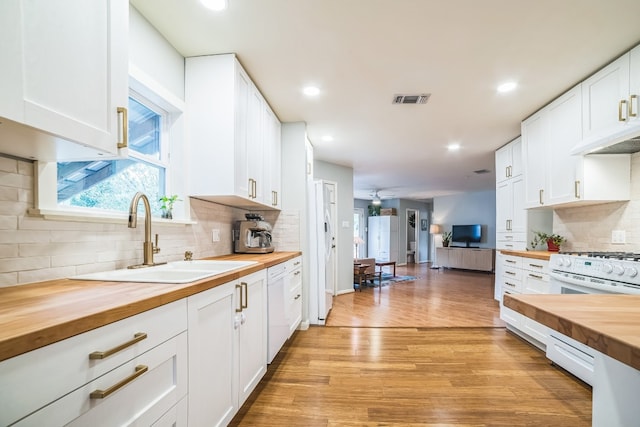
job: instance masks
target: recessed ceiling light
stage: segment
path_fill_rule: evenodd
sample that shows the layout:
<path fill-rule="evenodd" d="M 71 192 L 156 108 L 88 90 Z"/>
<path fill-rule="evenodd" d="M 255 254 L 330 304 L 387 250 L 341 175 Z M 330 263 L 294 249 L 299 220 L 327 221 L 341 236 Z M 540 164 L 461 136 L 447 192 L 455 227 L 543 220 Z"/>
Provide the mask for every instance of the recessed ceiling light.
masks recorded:
<path fill-rule="evenodd" d="M 460 149 L 460 144 L 456 143 L 452 143 L 447 146 L 447 149 L 450 151 L 456 151 Z"/>
<path fill-rule="evenodd" d="M 330 142 L 334 140 L 334 138 L 330 135 L 326 135 L 322 137 L 322 140 L 326 142 Z"/>
<path fill-rule="evenodd" d="M 517 87 L 517 83 L 512 81 L 508 82 L 506 82 L 502 84 L 497 87 L 497 91 L 500 93 L 506 93 L 512 91 Z"/>
<path fill-rule="evenodd" d="M 228 5 L 228 1 L 226 0 L 200 0 L 201 3 L 207 8 L 214 11 L 221 11 L 226 9 Z"/>
<path fill-rule="evenodd" d="M 303 93 L 308 96 L 315 96 L 319 95 L 320 91 L 320 89 L 314 86 L 308 86 L 303 89 Z"/>

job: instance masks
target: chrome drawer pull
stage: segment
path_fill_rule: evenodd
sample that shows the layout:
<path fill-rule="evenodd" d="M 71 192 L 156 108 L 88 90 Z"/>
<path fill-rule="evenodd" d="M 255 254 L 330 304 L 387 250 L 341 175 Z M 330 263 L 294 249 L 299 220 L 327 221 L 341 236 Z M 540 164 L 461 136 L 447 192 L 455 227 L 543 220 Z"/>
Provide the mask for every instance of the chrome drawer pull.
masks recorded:
<path fill-rule="evenodd" d="M 297 294 L 295 298 L 294 296 L 294 300 L 296 300 L 300 298 L 302 296 L 299 294 Z"/>
<path fill-rule="evenodd" d="M 302 272 L 298 271 L 297 271 L 293 274 L 296 275 L 298 275 Z"/>
<path fill-rule="evenodd" d="M 144 365 L 139 365 L 135 367 L 135 372 L 129 376 L 110 387 L 105 390 L 96 390 L 90 393 L 90 399 L 101 399 L 105 398 L 111 394 L 137 378 L 143 374 L 148 371 L 148 366 Z"/>
<path fill-rule="evenodd" d="M 529 274 L 529 276 L 537 279 L 543 279 L 543 277 L 539 275 L 531 274 Z"/>
<path fill-rule="evenodd" d="M 89 359 L 93 360 L 98 359 L 103 359 L 108 357 L 147 338 L 147 334 L 143 332 L 134 334 L 133 339 L 110 349 L 105 351 L 96 351 L 89 354 Z"/>
<path fill-rule="evenodd" d="M 506 262 L 515 264 L 517 262 L 513 260 L 507 260 L 509 259 L 505 260 Z"/>
<path fill-rule="evenodd" d="M 516 274 L 515 272 L 507 271 L 505 271 L 506 274 L 513 275 L 515 276 Z"/>
<path fill-rule="evenodd" d="M 540 268 L 544 268 L 543 267 L 542 265 L 530 264 L 528 265 L 531 267 Z"/>
<path fill-rule="evenodd" d="M 242 309 L 244 309 L 248 308 L 248 283 L 244 282 L 241 282 L 241 285 L 244 289 L 244 301 L 242 304 Z"/>
<path fill-rule="evenodd" d="M 235 312 L 242 312 L 243 308 L 243 303 L 242 305 L 243 297 L 243 288 L 241 285 L 237 284 L 235 285 L 235 289 L 239 289 L 240 290 L 239 301 L 238 299 L 239 304 L 239 308 L 237 308 L 236 307 Z"/>

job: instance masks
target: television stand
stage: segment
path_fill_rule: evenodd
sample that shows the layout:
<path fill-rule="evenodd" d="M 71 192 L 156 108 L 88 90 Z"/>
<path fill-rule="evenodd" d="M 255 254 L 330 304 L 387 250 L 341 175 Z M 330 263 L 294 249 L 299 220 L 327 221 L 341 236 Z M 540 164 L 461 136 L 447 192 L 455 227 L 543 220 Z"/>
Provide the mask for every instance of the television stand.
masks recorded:
<path fill-rule="evenodd" d="M 491 272 L 494 268 L 494 249 L 488 248 L 456 247 L 438 247 L 436 250 L 436 261 L 439 266 L 447 268 L 453 268 Z"/>

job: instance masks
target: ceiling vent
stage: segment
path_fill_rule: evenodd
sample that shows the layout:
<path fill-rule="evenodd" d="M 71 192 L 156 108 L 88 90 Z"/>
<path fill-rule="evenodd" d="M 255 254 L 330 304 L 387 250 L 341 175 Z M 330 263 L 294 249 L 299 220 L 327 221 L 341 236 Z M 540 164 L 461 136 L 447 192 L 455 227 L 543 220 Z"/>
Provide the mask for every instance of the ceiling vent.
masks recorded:
<path fill-rule="evenodd" d="M 431 94 L 410 95 L 406 95 L 396 94 L 393 99 L 393 104 L 426 104 L 431 95 Z"/>

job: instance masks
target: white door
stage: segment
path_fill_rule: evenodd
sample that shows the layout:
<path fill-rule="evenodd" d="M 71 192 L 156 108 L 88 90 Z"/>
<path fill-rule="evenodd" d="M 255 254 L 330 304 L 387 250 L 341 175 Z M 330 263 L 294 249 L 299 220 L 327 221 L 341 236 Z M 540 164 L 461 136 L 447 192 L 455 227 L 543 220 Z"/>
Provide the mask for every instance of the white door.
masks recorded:
<path fill-rule="evenodd" d="M 336 208 L 336 183 L 323 182 L 323 205 L 325 228 L 324 242 L 325 250 L 325 285 L 324 294 L 325 306 L 324 308 L 325 318 L 332 306 L 332 301 L 335 290 L 336 276 L 336 266 L 335 262 L 336 256 L 336 219 L 337 215 Z"/>

